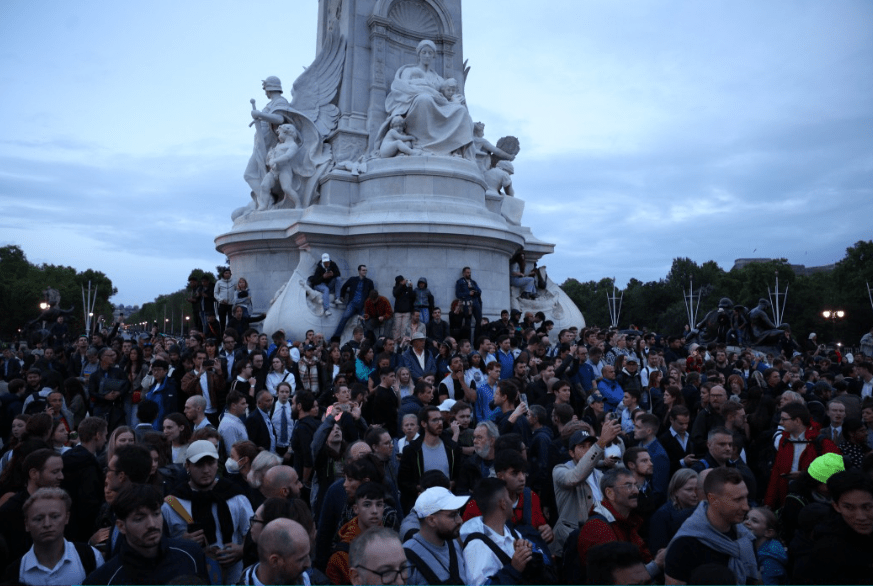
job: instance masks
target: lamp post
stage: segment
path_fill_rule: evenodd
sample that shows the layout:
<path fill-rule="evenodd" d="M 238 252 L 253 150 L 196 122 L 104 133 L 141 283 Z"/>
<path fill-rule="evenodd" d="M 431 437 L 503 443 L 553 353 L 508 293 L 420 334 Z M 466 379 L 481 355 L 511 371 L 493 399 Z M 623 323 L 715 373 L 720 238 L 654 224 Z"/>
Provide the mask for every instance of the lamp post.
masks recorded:
<path fill-rule="evenodd" d="M 187 329 L 187 332 L 183 332 L 183 336 L 184 335 L 190 334 L 190 326 L 189 319 L 190 321 L 190 316 L 184 316 L 186 329 Z"/>
<path fill-rule="evenodd" d="M 832 336 L 836 345 L 836 321 L 845 317 L 845 312 L 842 310 L 835 310 L 825 309 L 821 314 L 824 318 L 831 321 L 832 327 Z"/>

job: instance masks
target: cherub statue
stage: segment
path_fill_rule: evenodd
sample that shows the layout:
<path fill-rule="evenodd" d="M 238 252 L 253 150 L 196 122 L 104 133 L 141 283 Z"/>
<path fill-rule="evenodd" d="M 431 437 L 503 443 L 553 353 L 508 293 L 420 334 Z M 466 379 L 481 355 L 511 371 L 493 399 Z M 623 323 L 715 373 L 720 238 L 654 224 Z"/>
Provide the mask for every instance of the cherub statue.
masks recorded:
<path fill-rule="evenodd" d="M 263 211 L 274 207 L 275 202 L 272 193 L 272 188 L 278 183 L 287 199 L 293 202 L 295 208 L 300 206 L 300 199 L 293 185 L 294 175 L 291 161 L 297 153 L 300 147 L 297 143 L 299 135 L 293 124 L 281 124 L 278 129 L 278 143 L 268 151 L 266 162 L 269 171 L 263 178 L 257 198 L 257 211 Z"/>
<path fill-rule="evenodd" d="M 480 122 L 476 122 L 473 126 L 473 144 L 476 161 L 483 173 L 492 168 L 492 157 L 503 160 L 512 161 L 515 159 L 515 155 L 507 152 L 492 144 L 488 140 L 484 138 L 484 123 Z"/>
<path fill-rule="evenodd" d="M 440 86 L 440 93 L 445 97 L 447 101 L 466 105 L 466 101 L 464 95 L 460 93 L 457 81 L 453 78 L 448 78 Z"/>
<path fill-rule="evenodd" d="M 380 155 L 384 158 L 390 158 L 395 156 L 400 153 L 407 155 L 412 155 L 421 151 L 412 147 L 415 140 L 414 137 L 404 133 L 405 125 L 405 120 L 400 116 L 395 116 L 391 119 L 389 129 L 382 141 L 380 148 Z"/>
<path fill-rule="evenodd" d="M 511 162 L 503 160 L 498 162 L 496 167 L 487 170 L 484 175 L 485 181 L 488 186 L 488 191 L 499 194 L 502 188 L 504 194 L 508 196 L 514 196 L 514 191 L 512 187 L 511 175 L 514 174 L 514 168 Z"/>

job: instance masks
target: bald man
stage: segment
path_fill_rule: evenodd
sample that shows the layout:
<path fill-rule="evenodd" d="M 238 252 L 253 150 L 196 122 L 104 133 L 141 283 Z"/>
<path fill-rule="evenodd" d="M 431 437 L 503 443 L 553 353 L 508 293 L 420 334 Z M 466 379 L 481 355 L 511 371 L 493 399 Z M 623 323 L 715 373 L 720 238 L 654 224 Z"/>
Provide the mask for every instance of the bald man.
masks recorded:
<path fill-rule="evenodd" d="M 258 539 L 258 548 L 259 562 L 245 570 L 239 583 L 245 585 L 261 584 L 265 585 L 298 584 L 302 576 L 310 566 L 310 539 L 304 528 L 298 523 L 290 519 L 280 518 L 272 521 L 263 528 Z"/>
<path fill-rule="evenodd" d="M 294 468 L 286 465 L 280 465 L 270 468 L 266 473 L 261 488 L 261 493 L 267 498 L 276 497 L 286 499 L 299 498 L 302 486 L 297 473 Z"/>

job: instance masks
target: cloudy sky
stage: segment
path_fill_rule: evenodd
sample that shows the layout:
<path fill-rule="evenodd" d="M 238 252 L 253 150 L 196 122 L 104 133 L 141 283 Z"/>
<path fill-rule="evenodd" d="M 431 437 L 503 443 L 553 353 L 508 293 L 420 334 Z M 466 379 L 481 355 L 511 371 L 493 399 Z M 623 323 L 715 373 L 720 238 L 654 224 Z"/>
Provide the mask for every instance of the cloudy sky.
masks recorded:
<path fill-rule="evenodd" d="M 553 1 L 467 1 L 464 6 L 464 52 L 472 67 L 465 91 L 473 119 L 485 121 L 489 140 L 511 133 L 522 142 L 513 184 L 526 205 L 524 221 L 539 238 L 557 244 L 556 253 L 544 259 L 554 280 L 616 278 L 621 287 L 633 276 L 644 281 L 663 278 L 675 256 L 714 261 L 727 270 L 740 257 L 781 257 L 810 266 L 835 262 L 856 240 L 873 238 L 873 8 L 870 1 Z M 250 97 L 264 103 L 259 80 L 277 74 L 288 86 L 315 55 L 316 5 L 314 1 L 231 2 L 175 1 L 83 2 L 5 0 L 0 17 L 0 243 L 21 245 L 30 260 L 105 271 L 119 289 L 115 303 L 140 304 L 183 286 L 191 267 L 212 269 L 224 259 L 214 249 L 213 237 L 231 228 L 229 213 L 250 198 L 242 176 L 251 148 Z"/>

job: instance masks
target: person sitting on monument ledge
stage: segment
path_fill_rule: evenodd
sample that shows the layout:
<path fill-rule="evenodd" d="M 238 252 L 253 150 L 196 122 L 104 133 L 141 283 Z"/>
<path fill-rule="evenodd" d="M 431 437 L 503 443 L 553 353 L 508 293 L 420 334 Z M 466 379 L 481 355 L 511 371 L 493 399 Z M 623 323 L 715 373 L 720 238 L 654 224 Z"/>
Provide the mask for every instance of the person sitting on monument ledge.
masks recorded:
<path fill-rule="evenodd" d="M 374 288 L 370 292 L 367 299 L 364 303 L 364 311 L 363 316 L 365 329 L 368 337 L 373 341 L 381 334 L 393 316 L 393 312 L 390 302 L 386 297 L 379 295 L 379 291 Z"/>
<path fill-rule="evenodd" d="M 475 339 L 481 330 L 482 314 L 482 303 L 481 299 L 482 291 L 476 282 L 472 278 L 470 266 L 462 268 L 462 277 L 456 283 L 456 297 L 460 300 L 463 307 L 463 312 L 472 317 L 472 324 L 473 333 L 469 339 Z"/>
<path fill-rule="evenodd" d="M 373 281 L 367 278 L 367 266 L 362 264 L 358 266 L 358 275 L 350 278 L 343 285 L 340 291 L 342 298 L 348 297 L 347 306 L 333 335 L 336 336 L 341 336 L 349 319 L 354 315 L 359 315 L 363 312 L 365 300 L 368 298 L 370 291 L 375 288 Z"/>
<path fill-rule="evenodd" d="M 404 331 L 410 320 L 415 299 L 415 295 L 410 281 L 399 274 L 395 279 L 395 285 L 392 292 L 395 299 L 394 306 L 394 317 L 393 336 L 394 340 L 399 341 L 403 335 Z"/>
<path fill-rule="evenodd" d="M 335 262 L 331 260 L 328 252 L 322 255 L 321 261 L 316 267 L 314 273 L 310 278 L 310 284 L 312 288 L 322 293 L 323 316 L 331 316 L 329 295 L 332 291 L 334 294 L 334 304 L 339 306 L 341 298 L 341 288 L 340 271 Z"/>

